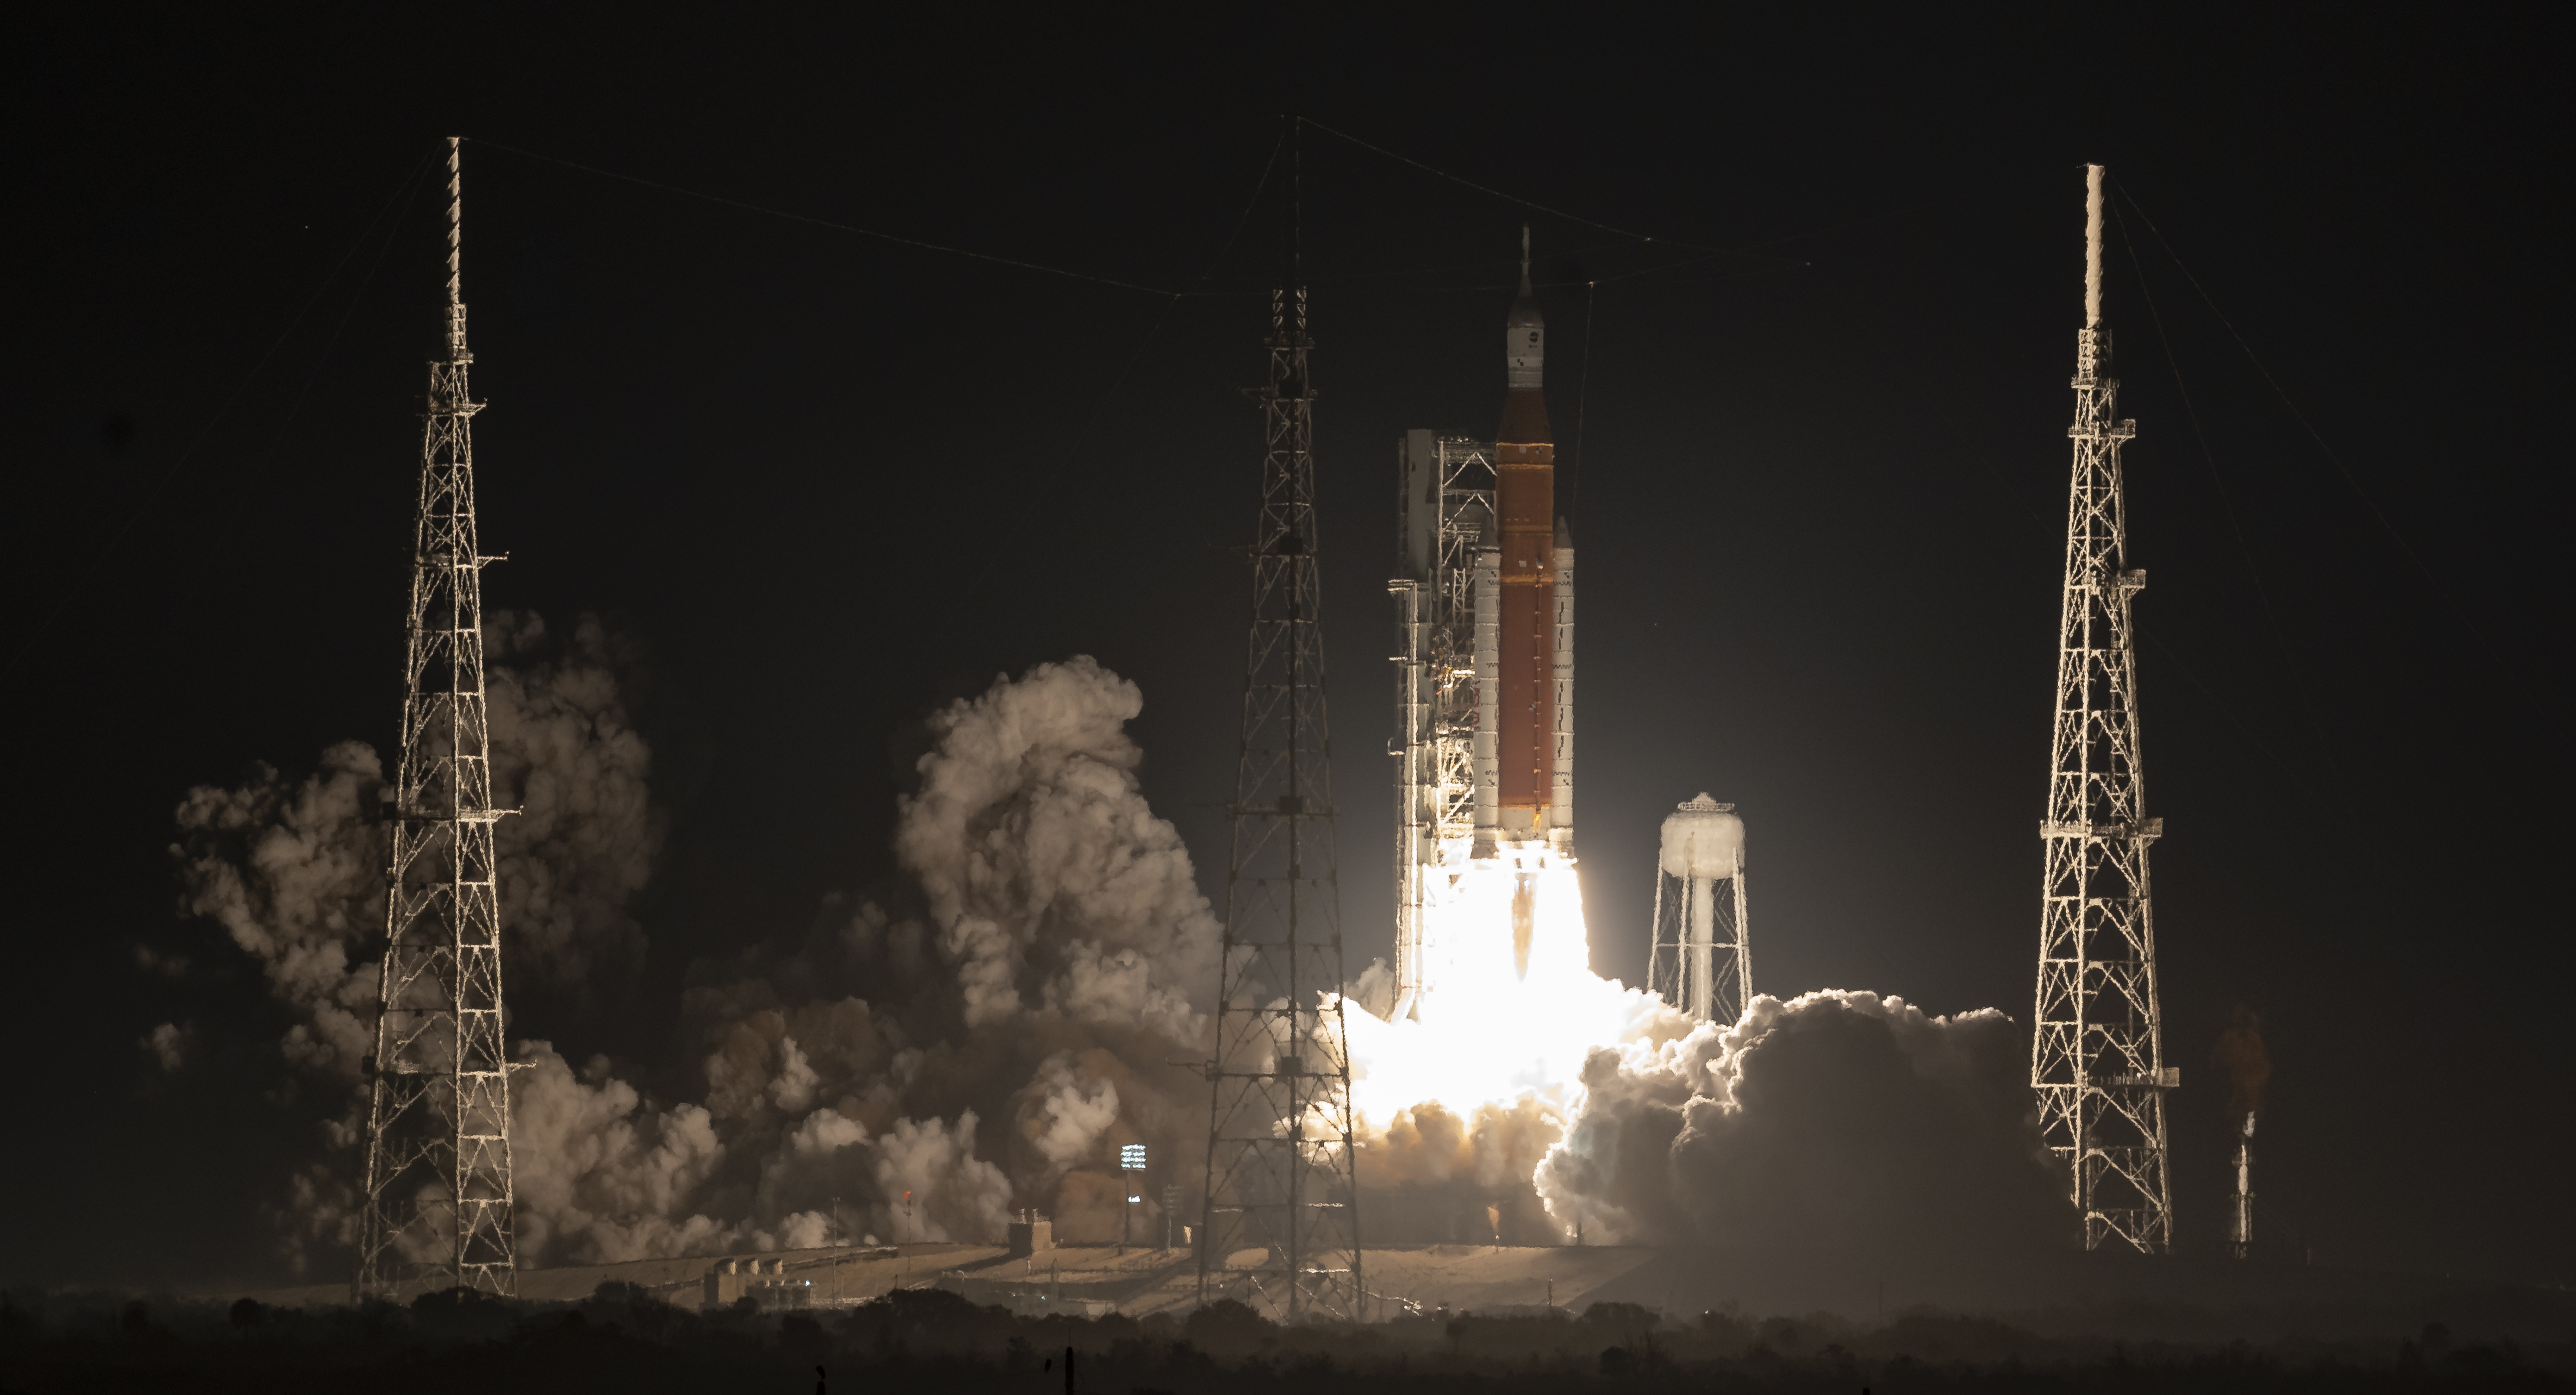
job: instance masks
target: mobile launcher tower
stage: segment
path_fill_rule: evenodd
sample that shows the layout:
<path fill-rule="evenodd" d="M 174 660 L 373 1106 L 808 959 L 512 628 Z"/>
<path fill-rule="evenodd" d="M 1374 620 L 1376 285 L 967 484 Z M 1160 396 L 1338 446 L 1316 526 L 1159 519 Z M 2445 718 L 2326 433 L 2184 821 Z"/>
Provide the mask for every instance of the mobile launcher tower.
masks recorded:
<path fill-rule="evenodd" d="M 1400 574 L 1389 583 L 1397 614 L 1395 852 L 1397 896 L 1395 1019 L 1417 1016 L 1457 947 L 1440 944 L 1438 927 L 1457 922 L 1438 913 L 1470 861 L 1497 861 L 1523 879 L 1515 903 L 1515 940 L 1529 943 L 1529 883 L 1542 868 L 1573 865 L 1574 552 L 1568 527 L 1554 509 L 1554 448 L 1543 392 L 1544 324 L 1530 282 L 1525 227 L 1520 288 L 1506 323 L 1507 391 L 1501 425 L 1493 443 L 1409 431 L 1399 448 Z"/>

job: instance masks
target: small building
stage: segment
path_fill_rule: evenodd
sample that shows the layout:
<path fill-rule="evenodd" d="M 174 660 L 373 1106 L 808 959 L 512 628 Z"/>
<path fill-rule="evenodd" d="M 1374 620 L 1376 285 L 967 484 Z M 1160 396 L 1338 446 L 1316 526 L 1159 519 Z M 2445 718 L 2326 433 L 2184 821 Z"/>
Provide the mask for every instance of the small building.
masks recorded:
<path fill-rule="evenodd" d="M 702 1307 L 710 1312 L 749 1298 L 764 1311 L 807 1308 L 812 1304 L 811 1280 L 788 1278 L 784 1259 L 728 1258 L 715 1263 L 705 1276 Z"/>
<path fill-rule="evenodd" d="M 1025 1210 L 1018 1213 L 1008 1227 L 1007 1244 L 1009 1256 L 1026 1258 L 1054 1249 L 1051 1219 L 1040 1217 L 1035 1210 Z"/>

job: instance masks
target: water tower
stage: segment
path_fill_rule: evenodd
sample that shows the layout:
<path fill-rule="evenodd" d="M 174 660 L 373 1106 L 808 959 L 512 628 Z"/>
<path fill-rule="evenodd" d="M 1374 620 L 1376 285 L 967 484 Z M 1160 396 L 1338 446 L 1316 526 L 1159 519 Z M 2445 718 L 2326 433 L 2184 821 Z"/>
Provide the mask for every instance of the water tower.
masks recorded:
<path fill-rule="evenodd" d="M 1732 804 L 1714 802 L 1704 792 L 1665 818 L 1661 833 L 1649 986 L 1668 1002 L 1700 1020 L 1731 1024 L 1740 1018 L 1751 994 L 1745 871 L 1745 830 Z"/>

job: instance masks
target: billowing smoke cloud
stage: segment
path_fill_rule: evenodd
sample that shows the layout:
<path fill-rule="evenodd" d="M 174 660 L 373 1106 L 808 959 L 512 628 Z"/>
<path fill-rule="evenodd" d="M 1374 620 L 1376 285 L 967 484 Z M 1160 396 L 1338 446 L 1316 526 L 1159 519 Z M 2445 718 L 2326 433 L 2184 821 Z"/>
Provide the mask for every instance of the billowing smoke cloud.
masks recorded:
<path fill-rule="evenodd" d="M 516 1080 L 522 1247 L 530 1262 L 582 1262 L 862 1240 L 996 1239 L 1017 1207 L 1051 1210 L 1067 1238 L 1109 1238 L 1119 1218 L 1114 1162 L 1120 1145 L 1142 1141 L 1163 1166 L 1193 1155 L 1204 1134 L 1203 1082 L 1172 1060 L 1204 1056 L 1205 1015 L 1193 1001 L 1213 991 L 1216 926 L 1176 831 L 1148 809 L 1134 772 L 1141 755 L 1123 728 L 1142 708 L 1139 690 L 1086 657 L 1039 667 L 935 715 L 917 791 L 903 799 L 894 847 L 908 882 L 876 897 L 832 903 L 823 925 L 792 950 L 764 947 L 695 971 L 681 1016 L 703 1051 L 698 1102 L 659 1104 L 617 1078 L 603 1060 L 577 1072 L 542 1042 L 522 1047 L 533 1068 Z"/>
<path fill-rule="evenodd" d="M 649 748 L 630 723 L 620 692 L 611 635 L 594 616 L 582 615 L 567 643 L 552 643 L 542 619 L 533 613 L 493 612 L 485 625 L 487 653 L 494 659 L 487 677 L 494 798 L 520 812 L 502 822 L 497 841 L 513 976 L 525 973 L 552 984 L 584 985 L 601 969 L 630 969 L 641 960 L 645 940 L 629 904 L 648 879 L 665 828 L 648 796 Z"/>
<path fill-rule="evenodd" d="M 1356 1157 L 1362 1236 L 1367 1243 L 1480 1243 L 1549 1245 L 1563 1242 L 1567 1228 L 1548 1213 L 1535 1188 L 1536 1169 L 1565 1133 L 1560 1110 L 1533 1094 L 1505 1103 L 1484 1102 L 1462 1114 L 1436 1102 L 1424 1102 L 1395 1114 L 1382 1130 L 1366 1135 Z"/>
<path fill-rule="evenodd" d="M 1126 1208 L 1117 1149 L 1146 1143 L 1155 1161 L 1136 1220 L 1155 1226 L 1160 1181 L 1185 1175 L 1205 1136 L 1206 1083 L 1185 1062 L 1205 1057 L 1218 928 L 1175 829 L 1146 806 L 1126 725 L 1143 707 L 1136 686 L 1081 658 L 1040 666 L 937 713 L 893 842 L 901 877 L 865 897 L 832 899 L 809 934 L 694 968 L 679 1013 L 693 1061 L 686 1087 L 657 1097 L 604 1058 L 570 1058 L 542 1039 L 518 1043 L 513 1143 L 522 1263 L 554 1264 L 877 1240 L 993 1239 L 1019 1207 L 1050 1211 L 1067 1239 L 1111 1239 Z M 2059 1178 L 2034 1135 L 2019 1032 L 1993 1011 L 1942 1019 L 1865 992 L 1758 1000 L 1741 1023 L 1695 1029 L 1655 1002 L 1605 984 L 1621 1030 L 1552 1093 L 1445 1105 L 1426 1099 L 1373 1121 L 1359 1158 L 1365 1231 L 1375 1240 L 1692 1243 L 1780 1278 L 1945 1272 L 2051 1248 L 2071 1225 Z M 558 649 L 532 619 L 496 622 L 495 771 L 524 816 L 503 824 L 503 900 L 517 975 L 574 977 L 633 959 L 642 937 L 626 906 L 648 874 L 658 823 L 644 789 L 649 753 L 625 721 L 603 635 L 588 622 Z M 373 1019 L 375 941 L 382 935 L 381 761 L 362 743 L 343 743 L 301 780 L 263 768 L 239 789 L 192 791 L 181 807 L 184 908 L 215 919 L 300 1017 L 284 1048 L 304 1073 L 354 1085 Z M 298 1245 L 346 1243 L 354 1159 L 345 1152 L 299 1172 L 286 1227 Z M 193 1039 L 173 1025 L 140 1043 L 152 1059 L 183 1064 Z M 354 1114 L 335 1126 L 334 1142 L 355 1142 Z M 1382 973 L 1353 986 L 1383 998 Z"/>
<path fill-rule="evenodd" d="M 627 723 L 604 627 L 586 615 L 567 644 L 552 645 L 538 616 L 495 612 L 487 622 L 492 660 L 487 679 L 494 801 L 523 811 L 497 825 L 504 915 L 513 981 L 577 984 L 603 963 L 631 964 L 643 942 L 627 904 L 645 882 L 660 832 L 645 791 L 650 751 Z M 300 1072 L 351 1082 L 372 1043 L 380 944 L 385 926 L 386 834 L 381 814 L 389 774 L 377 751 L 362 741 L 343 741 L 324 750 L 313 773 L 294 781 L 262 762 L 240 786 L 192 788 L 177 810 L 182 914 L 212 918 L 264 971 L 273 995 L 298 1015 L 281 1047 Z M 172 960 L 144 948 L 137 962 L 166 973 Z"/>
<path fill-rule="evenodd" d="M 1583 1224 L 1588 1240 L 1636 1243 L 1691 1242 L 1765 1275 L 1775 1290 L 1858 1281 L 1972 1283 L 1981 1275 L 2000 1282 L 2026 1260 L 2050 1253 L 2075 1231 L 2062 1177 L 2039 1142 L 2026 1074 L 2026 1038 L 1993 1009 L 1935 1018 L 1895 997 L 1827 990 L 1784 1001 L 1761 995 L 1735 1025 L 1707 1024 L 1678 1041 L 1596 1050 L 1585 1063 L 1583 1104 L 1536 1174 L 1537 1191 L 1560 1222 Z"/>
<path fill-rule="evenodd" d="M 376 749 L 361 741 L 343 741 L 323 751 L 313 771 L 297 780 L 262 762 L 240 786 L 190 789 L 177 809 L 180 913 L 213 921 L 263 972 L 271 994 L 294 1018 L 279 1046 L 290 1072 L 278 1098 L 291 1097 L 300 1079 L 340 1089 L 337 1111 L 321 1122 L 326 1143 L 345 1150 L 361 1137 L 360 1063 L 371 1050 L 385 912 L 387 768 Z M 522 810 L 495 832 L 513 984 L 578 990 L 601 968 L 633 965 L 643 940 L 627 904 L 645 882 L 661 833 L 647 794 L 649 751 L 628 723 L 607 631 L 587 616 L 558 644 L 537 616 L 496 612 L 487 617 L 487 691 L 495 804 Z M 354 1196 L 346 1155 L 299 1169 L 291 1198 L 278 1211 L 286 1252 L 300 1269 L 313 1248 L 347 1244 Z M 164 1070 L 176 1069 L 196 1047 L 192 1030 L 164 1024 L 145 1043 Z M 141 945 L 135 960 L 146 972 L 184 978 L 189 959 Z"/>
<path fill-rule="evenodd" d="M 194 1053 L 197 1034 L 194 1024 L 165 1022 L 157 1026 L 137 1042 L 138 1047 L 148 1054 L 165 1074 L 174 1074 L 185 1068 Z"/>
<path fill-rule="evenodd" d="M 1146 1022 L 1169 1037 L 1195 1038 L 1187 986 L 1213 992 L 1215 926 L 1176 830 L 1146 807 L 1133 772 L 1142 755 L 1123 728 L 1143 708 L 1140 690 L 1086 658 L 1041 667 L 972 701 L 955 704 L 932 723 L 939 747 L 919 762 L 920 789 L 904 801 L 895 850 L 927 896 L 929 916 L 954 962 L 969 1028 L 1007 1019 L 1036 1001 L 1041 1007 L 1084 1022 Z"/>
<path fill-rule="evenodd" d="M 513 1168 L 520 1252 L 530 1258 L 551 1252 L 567 1232 L 588 1237 L 592 1250 L 621 1257 L 723 1249 L 727 1234 L 716 1222 L 692 1213 L 689 1206 L 723 1160 L 712 1117 L 703 1106 L 687 1104 L 666 1108 L 648 1103 L 631 1085 L 614 1078 L 605 1058 L 594 1058 L 578 1076 L 548 1042 L 522 1042 L 519 1055 L 530 1067 L 513 1077 Z"/>
<path fill-rule="evenodd" d="M 383 932 L 385 845 L 379 812 L 385 772 L 373 748 L 348 740 L 324 750 L 314 773 L 296 782 L 262 762 L 243 785 L 227 789 L 201 786 L 189 791 L 176 813 L 183 840 L 171 850 L 182 862 L 182 913 L 214 918 L 238 948 L 261 964 L 273 995 L 299 1014 L 282 1045 L 288 1061 L 301 1070 L 352 1081 L 370 1045 L 378 981 L 370 951 Z"/>

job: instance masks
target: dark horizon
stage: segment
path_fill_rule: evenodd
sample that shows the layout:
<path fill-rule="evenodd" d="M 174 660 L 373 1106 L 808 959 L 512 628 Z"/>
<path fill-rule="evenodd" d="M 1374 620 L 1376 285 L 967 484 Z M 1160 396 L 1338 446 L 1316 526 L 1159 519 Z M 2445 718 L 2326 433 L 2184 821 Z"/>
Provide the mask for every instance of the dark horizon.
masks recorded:
<path fill-rule="evenodd" d="M 150 1286 L 285 1280 L 274 1219 L 328 1102 L 280 1066 L 285 1015 L 219 929 L 173 917 L 173 806 L 263 760 L 300 779 L 333 741 L 391 741 L 422 369 L 437 332 L 441 251 L 419 164 L 463 132 L 483 537 L 492 607 L 604 623 L 669 834 L 634 909 L 650 951 L 636 972 L 513 992 L 513 1030 L 681 1098 L 702 1053 L 681 1005 L 705 965 L 805 935 L 838 901 L 899 880 L 888 842 L 930 712 L 1008 675 L 1084 653 L 1142 687 L 1143 792 L 1219 888 L 1256 474 L 1263 296 L 1276 277 L 1282 112 L 1300 116 L 1344 919 L 1354 975 L 1388 947 L 1387 668 L 1395 442 L 1408 427 L 1487 435 L 1504 388 L 1494 344 L 1533 224 L 1559 484 L 1583 563 L 1580 840 L 1596 970 L 1640 982 L 1656 822 L 1703 788 L 1746 815 L 1758 990 L 1871 989 L 1941 1012 L 2029 1011 L 2086 161 L 2107 164 L 2116 196 L 2109 276 L 2140 600 L 2149 811 L 2167 820 L 2155 864 L 2180 1244 L 2218 1245 L 2229 1131 L 2219 1041 L 2240 1007 L 2260 1013 L 2274 1071 L 2258 1150 L 2265 1225 L 2335 1265 L 2564 1285 L 2576 1223 L 2560 1185 L 2576 1061 L 2549 995 L 2570 967 L 2547 871 L 2566 828 L 2568 591 L 2542 513 L 2565 276 L 2548 78 L 2518 12 L 2113 25 L 1749 20 L 1587 29 L 1535 13 L 1464 37 L 1426 21 L 1143 36 L 789 25 L 700 36 L 460 21 L 463 58 L 414 52 L 411 27 L 230 19 L 126 33 L 66 16 L 21 52 L 24 315 L 20 686 L 40 714 L 20 795 L 26 895 L 10 1046 L 27 1067 L 0 1231 L 0 1280 Z M 1188 294 L 1179 299 L 861 236 L 803 218 Z M 194 1059 L 166 1074 L 136 1042 L 161 1022 L 192 1023 Z M 1541 97 L 1502 102 L 1488 75 L 1535 63 Z"/>

